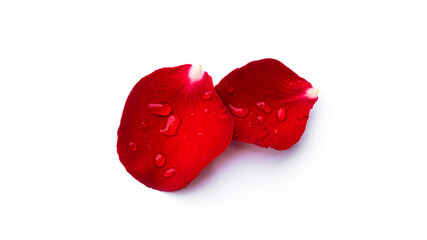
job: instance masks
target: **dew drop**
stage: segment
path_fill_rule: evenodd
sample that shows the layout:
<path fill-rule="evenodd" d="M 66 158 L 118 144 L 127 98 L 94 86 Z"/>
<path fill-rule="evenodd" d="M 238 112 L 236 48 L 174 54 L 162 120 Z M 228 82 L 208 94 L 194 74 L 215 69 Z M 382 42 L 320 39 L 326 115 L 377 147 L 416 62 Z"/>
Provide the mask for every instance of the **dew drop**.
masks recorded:
<path fill-rule="evenodd" d="M 147 147 L 148 149 L 152 149 L 152 146 L 149 144 L 147 144 Z"/>
<path fill-rule="evenodd" d="M 191 112 L 190 115 L 190 117 L 194 118 L 195 117 L 195 113 L 193 112 Z"/>
<path fill-rule="evenodd" d="M 169 178 L 173 176 L 174 176 L 175 172 L 176 172 L 175 168 L 168 168 L 168 169 L 164 171 L 163 175 L 165 178 Z"/>
<path fill-rule="evenodd" d="M 153 162 L 154 160 L 154 165 L 157 167 L 161 168 L 162 167 L 166 164 L 166 159 L 165 154 L 161 153 L 157 153 L 154 157 Z"/>
<path fill-rule="evenodd" d="M 260 102 L 256 103 L 257 108 L 263 111 L 268 114 L 271 113 L 272 108 L 271 107 L 268 103 L 261 101 L 263 102 Z"/>
<path fill-rule="evenodd" d="M 214 91 L 207 91 L 203 93 L 202 97 L 206 100 L 208 100 L 212 98 L 213 92 Z"/>
<path fill-rule="evenodd" d="M 205 114 L 208 114 L 209 112 L 208 108 L 205 108 L 204 111 Z"/>
<path fill-rule="evenodd" d="M 285 120 L 286 116 L 286 108 L 282 107 L 280 107 L 277 111 L 277 121 L 279 122 L 283 122 Z"/>
<path fill-rule="evenodd" d="M 173 114 L 170 116 L 169 116 L 165 125 L 161 130 L 160 128 L 160 133 L 166 136 L 173 136 L 177 135 L 179 126 L 180 126 L 181 121 L 179 117 L 177 115 Z"/>
<path fill-rule="evenodd" d="M 157 103 L 153 104 L 148 104 L 148 109 L 151 114 L 159 115 L 162 116 L 166 116 L 170 114 L 172 110 L 171 106 L 169 104 L 165 103 Z"/>
<path fill-rule="evenodd" d="M 228 104 L 228 106 L 230 110 L 231 113 L 237 117 L 241 118 L 245 118 L 249 113 L 249 109 L 247 108 L 240 108 L 236 107 L 231 104 Z"/>
<path fill-rule="evenodd" d="M 235 90 L 234 88 L 230 83 L 226 82 L 226 89 L 229 94 L 233 93 Z"/>
<path fill-rule="evenodd" d="M 248 128 L 251 128 L 252 127 L 252 123 L 250 122 L 248 122 Z"/>
<path fill-rule="evenodd" d="M 278 132 L 278 129 L 274 129 L 274 133 L 277 134 L 278 134 L 279 130 Z"/>
<path fill-rule="evenodd" d="M 289 81 L 287 82 L 289 86 L 293 86 L 293 82 L 291 81 Z"/>
<path fill-rule="evenodd" d="M 259 122 L 259 124 L 260 124 L 264 123 L 265 119 L 262 115 L 258 115 L 257 118 Z"/>
<path fill-rule="evenodd" d="M 138 147 L 136 143 L 132 142 L 130 142 L 129 146 L 131 151 L 134 152 L 136 151 Z"/>
<path fill-rule="evenodd" d="M 141 122 L 141 124 L 145 129 L 147 127 L 147 123 L 145 122 Z"/>
<path fill-rule="evenodd" d="M 302 84 L 304 82 L 300 79 L 298 79 L 297 82 L 298 84 Z"/>
<path fill-rule="evenodd" d="M 196 135 L 201 136 L 203 135 L 203 133 L 199 132 L 197 133 L 196 134 Z"/>

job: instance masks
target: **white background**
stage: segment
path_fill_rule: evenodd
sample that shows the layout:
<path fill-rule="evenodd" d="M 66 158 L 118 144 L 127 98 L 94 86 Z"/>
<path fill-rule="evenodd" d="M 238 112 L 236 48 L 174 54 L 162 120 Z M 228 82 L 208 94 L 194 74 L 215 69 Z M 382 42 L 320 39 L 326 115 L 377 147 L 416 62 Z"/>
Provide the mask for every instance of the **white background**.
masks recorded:
<path fill-rule="evenodd" d="M 427 239 L 427 145 L 426 112 L 427 22 L 425 1 L 234 1 L 180 1 L 0 1 L 0 239 Z M 116 153 L 116 134 L 125 100 L 133 85 L 142 77 L 159 68 L 191 63 L 201 64 L 217 83 L 230 71 L 251 61 L 267 57 L 280 60 L 320 90 L 319 99 L 311 113 L 305 134 L 297 145 L 286 151 L 267 150 L 250 145 L 233 142 L 226 151 L 209 165 L 191 185 L 179 192 L 165 193 L 149 189 L 132 178 L 123 168 Z"/>

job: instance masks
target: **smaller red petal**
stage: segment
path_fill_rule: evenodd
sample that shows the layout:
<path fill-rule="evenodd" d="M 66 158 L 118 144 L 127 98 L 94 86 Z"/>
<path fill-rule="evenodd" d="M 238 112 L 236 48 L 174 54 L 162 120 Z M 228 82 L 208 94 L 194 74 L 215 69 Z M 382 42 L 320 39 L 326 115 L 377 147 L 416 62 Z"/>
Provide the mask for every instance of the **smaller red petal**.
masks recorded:
<path fill-rule="evenodd" d="M 246 65 L 231 72 L 215 87 L 222 100 L 233 115 L 234 125 L 234 139 L 244 142 L 251 143 L 264 147 L 272 147 L 279 150 L 287 149 L 297 142 L 304 132 L 310 111 L 317 100 L 317 89 L 314 89 L 311 84 L 304 79 L 300 77 L 282 63 L 277 60 L 271 59 L 262 59 L 262 60 L 251 62 Z"/>

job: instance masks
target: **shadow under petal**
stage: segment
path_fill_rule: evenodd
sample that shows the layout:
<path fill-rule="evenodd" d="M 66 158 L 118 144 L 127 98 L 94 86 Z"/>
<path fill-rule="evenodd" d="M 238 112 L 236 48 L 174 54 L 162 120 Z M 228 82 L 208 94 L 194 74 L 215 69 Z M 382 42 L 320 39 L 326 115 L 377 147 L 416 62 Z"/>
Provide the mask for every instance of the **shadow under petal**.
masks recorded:
<path fill-rule="evenodd" d="M 288 150 L 280 151 L 271 148 L 265 149 L 252 144 L 249 144 L 236 141 L 232 141 L 226 150 L 219 156 L 215 159 L 200 173 L 198 177 L 194 180 L 185 188 L 175 192 L 170 193 L 174 195 L 180 195 L 189 194 L 208 184 L 216 178 L 215 176 L 219 174 L 222 169 L 227 168 L 227 166 L 234 164 L 239 161 L 246 162 L 250 161 L 250 164 L 260 165 L 270 165 L 276 163 L 278 164 L 287 159 L 292 159 L 292 156 L 298 153 L 302 143 L 300 142 L 293 146 Z M 243 151 L 245 155 L 258 156 L 246 159 L 242 157 Z"/>

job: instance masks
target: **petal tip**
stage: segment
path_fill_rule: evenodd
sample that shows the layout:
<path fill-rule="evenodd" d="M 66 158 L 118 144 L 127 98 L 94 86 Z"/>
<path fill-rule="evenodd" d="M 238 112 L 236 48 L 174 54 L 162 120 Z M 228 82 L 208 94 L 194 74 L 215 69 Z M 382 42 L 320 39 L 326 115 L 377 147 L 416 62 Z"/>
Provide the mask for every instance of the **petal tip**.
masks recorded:
<path fill-rule="evenodd" d="M 306 97 L 310 99 L 314 99 L 318 97 L 317 96 L 319 92 L 319 90 L 315 88 L 310 88 L 308 89 L 307 89 L 306 93 Z"/>
<path fill-rule="evenodd" d="M 191 82 L 192 83 L 196 82 L 202 79 L 204 75 L 204 72 L 201 65 L 192 65 L 189 71 L 189 72 L 188 76 Z"/>

